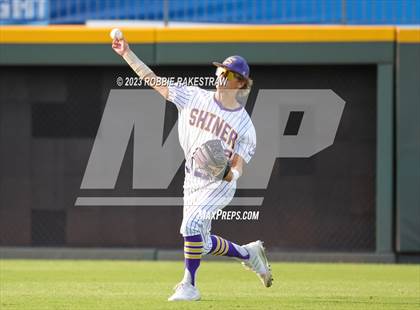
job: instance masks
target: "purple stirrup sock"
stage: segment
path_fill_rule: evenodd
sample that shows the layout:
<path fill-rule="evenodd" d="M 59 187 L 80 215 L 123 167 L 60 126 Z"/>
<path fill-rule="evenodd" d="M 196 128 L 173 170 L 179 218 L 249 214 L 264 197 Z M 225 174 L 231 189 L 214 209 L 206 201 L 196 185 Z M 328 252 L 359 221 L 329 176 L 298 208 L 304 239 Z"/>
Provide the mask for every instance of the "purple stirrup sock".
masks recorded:
<path fill-rule="evenodd" d="M 193 236 L 184 237 L 184 246 L 185 268 L 185 272 L 183 282 L 188 282 L 195 286 L 195 275 L 197 270 L 199 266 L 202 255 L 203 249 L 203 241 L 201 235 L 195 235 Z"/>
<path fill-rule="evenodd" d="M 245 248 L 227 240 L 215 235 L 211 235 L 212 245 L 212 247 L 209 253 L 213 255 L 218 255 L 222 256 L 235 257 L 241 259 L 249 259 L 249 254 L 247 250 Z"/>

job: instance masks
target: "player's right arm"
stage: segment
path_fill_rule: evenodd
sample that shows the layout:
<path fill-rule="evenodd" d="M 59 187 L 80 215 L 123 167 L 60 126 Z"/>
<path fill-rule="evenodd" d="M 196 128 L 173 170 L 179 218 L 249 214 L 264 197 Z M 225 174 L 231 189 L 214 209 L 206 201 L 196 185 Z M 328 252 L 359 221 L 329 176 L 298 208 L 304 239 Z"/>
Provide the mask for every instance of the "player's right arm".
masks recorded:
<path fill-rule="evenodd" d="M 112 47 L 116 53 L 123 57 L 124 59 L 136 73 L 146 84 L 148 80 L 156 81 L 157 76 L 148 66 L 141 61 L 129 47 L 127 41 L 123 39 L 119 40 L 115 38 L 112 43 Z M 168 98 L 169 91 L 167 86 L 160 85 L 156 83 L 147 84 L 161 94 L 165 99 L 169 99 Z"/>

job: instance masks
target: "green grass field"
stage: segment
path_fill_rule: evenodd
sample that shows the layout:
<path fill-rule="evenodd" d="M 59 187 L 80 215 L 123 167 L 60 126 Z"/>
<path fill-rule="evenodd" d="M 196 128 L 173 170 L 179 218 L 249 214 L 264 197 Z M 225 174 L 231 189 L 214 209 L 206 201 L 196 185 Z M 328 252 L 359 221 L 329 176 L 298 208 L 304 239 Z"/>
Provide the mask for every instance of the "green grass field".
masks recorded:
<path fill-rule="evenodd" d="M 88 261 L 42 260 L 0 260 L 0 309 L 7 309 L 181 309 L 420 309 L 420 265 L 330 264 L 276 263 L 272 265 L 275 280 L 272 288 L 264 288 L 254 274 L 245 270 L 237 262 L 203 262 L 198 275 L 198 286 L 202 295 L 202 301 L 189 303 L 171 303 L 166 301 L 173 287 L 182 276 L 183 264 L 178 262 Z"/>

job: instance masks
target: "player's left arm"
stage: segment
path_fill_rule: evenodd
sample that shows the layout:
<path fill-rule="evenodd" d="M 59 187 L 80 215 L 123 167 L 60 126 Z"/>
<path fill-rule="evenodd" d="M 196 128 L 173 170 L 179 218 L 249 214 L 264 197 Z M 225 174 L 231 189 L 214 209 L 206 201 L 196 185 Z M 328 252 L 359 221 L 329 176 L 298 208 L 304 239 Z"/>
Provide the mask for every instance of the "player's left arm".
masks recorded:
<path fill-rule="evenodd" d="M 244 160 L 240 155 L 236 154 L 234 154 L 231 165 L 228 169 L 228 171 L 224 179 L 225 181 L 230 182 L 235 178 L 235 173 L 238 173 L 239 177 L 242 175 L 244 164 Z"/>
<path fill-rule="evenodd" d="M 242 176 L 245 163 L 249 163 L 255 152 L 256 146 L 256 136 L 255 129 L 251 121 L 250 122 L 251 124 L 245 132 L 246 132 L 239 140 L 235 145 L 234 150 L 234 154 L 232 160 L 225 173 L 224 180 L 230 182 L 237 179 Z"/>

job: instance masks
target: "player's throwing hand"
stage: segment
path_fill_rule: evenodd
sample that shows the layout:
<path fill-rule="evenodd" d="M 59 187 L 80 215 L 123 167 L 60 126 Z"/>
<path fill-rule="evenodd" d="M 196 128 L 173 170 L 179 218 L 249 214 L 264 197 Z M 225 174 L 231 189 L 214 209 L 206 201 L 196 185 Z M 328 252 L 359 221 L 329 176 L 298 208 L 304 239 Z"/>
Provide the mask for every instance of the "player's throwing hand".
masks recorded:
<path fill-rule="evenodd" d="M 126 40 L 125 39 L 121 39 L 115 38 L 112 42 L 112 47 L 115 52 L 121 56 L 125 56 L 123 55 L 129 50 L 129 46 Z"/>

